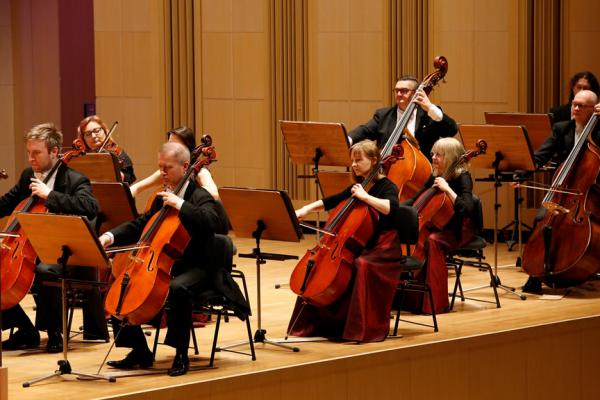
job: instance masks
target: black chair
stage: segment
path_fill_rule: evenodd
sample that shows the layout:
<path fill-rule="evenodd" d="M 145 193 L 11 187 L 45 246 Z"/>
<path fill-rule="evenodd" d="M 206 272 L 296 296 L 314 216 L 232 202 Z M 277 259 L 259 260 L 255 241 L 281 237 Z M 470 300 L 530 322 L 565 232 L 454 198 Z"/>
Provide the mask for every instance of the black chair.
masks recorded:
<path fill-rule="evenodd" d="M 405 292 L 418 292 L 423 296 L 427 295 L 431 304 L 433 305 L 433 298 L 431 288 L 426 282 L 423 275 L 420 280 L 414 279 L 414 273 L 421 271 L 421 275 L 425 273 L 424 266 L 424 262 L 410 255 L 410 246 L 418 243 L 418 213 L 412 206 L 400 206 L 397 216 L 397 230 L 401 243 L 405 249 L 406 255 L 403 256 L 401 261 L 402 271 L 402 278 L 397 288 L 396 315 L 392 337 L 397 336 L 399 321 L 401 321 L 434 328 L 434 332 L 438 332 L 438 327 L 436 314 L 433 308 L 431 313 L 433 325 L 423 324 L 418 322 L 405 320 L 400 318 L 400 314 L 403 306 L 404 296 Z"/>
<path fill-rule="evenodd" d="M 197 294 L 193 314 L 217 315 L 210 359 L 208 367 L 213 367 L 215 353 L 217 349 L 218 337 L 221 325 L 221 317 L 226 319 L 235 316 L 245 321 L 246 329 L 250 347 L 250 353 L 227 350 L 240 354 L 251 356 L 252 360 L 256 360 L 253 338 L 249 319 L 250 311 L 247 286 L 245 276 L 242 271 L 232 269 L 233 263 L 233 256 L 236 251 L 232 241 L 228 236 L 216 234 L 211 258 L 210 263 L 214 269 L 214 280 L 212 288 Z M 198 355 L 198 349 L 194 326 L 191 327 L 191 335 L 195 354 Z M 160 327 L 157 327 L 154 341 L 153 354 L 156 354 Z M 234 279 L 240 280 L 244 289 L 242 293 Z M 224 348 L 218 351 L 226 351 Z M 169 310 L 168 305 L 164 308 Z"/>
<path fill-rule="evenodd" d="M 485 240 L 481 235 L 483 230 L 483 214 L 481 201 L 478 196 L 473 195 L 474 205 L 473 219 L 472 221 L 476 234 L 474 239 L 466 245 L 449 253 L 446 259 L 447 265 L 455 268 L 456 274 L 456 278 L 449 309 L 453 309 L 457 293 L 460 292 L 460 297 L 462 302 L 466 299 L 496 304 L 497 309 L 501 307 L 497 291 L 497 282 L 492 268 L 490 264 L 484 261 L 485 257 L 483 251 L 487 244 Z M 488 271 L 490 278 L 490 283 L 491 284 L 462 290 L 461 276 L 463 266 L 474 267 L 484 271 Z M 465 297 L 464 292 L 471 291 L 487 287 L 491 286 L 493 290 L 496 302 L 483 299 Z"/>

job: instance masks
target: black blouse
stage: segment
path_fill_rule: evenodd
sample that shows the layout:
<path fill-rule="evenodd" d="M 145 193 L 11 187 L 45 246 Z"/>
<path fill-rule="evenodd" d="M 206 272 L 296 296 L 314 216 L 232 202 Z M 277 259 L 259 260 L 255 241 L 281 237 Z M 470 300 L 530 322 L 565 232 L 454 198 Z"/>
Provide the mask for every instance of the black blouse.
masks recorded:
<path fill-rule="evenodd" d="M 472 191 L 473 187 L 473 181 L 470 172 L 465 171 L 457 177 L 447 180 L 450 187 L 457 195 L 454 204 L 454 215 L 444 228 L 444 230 L 452 230 L 458 235 L 460 235 L 463 223 L 463 218 L 466 217 L 471 218 L 473 214 L 474 203 Z M 428 189 L 432 187 L 435 178 L 432 174 L 421 190 L 410 199 L 403 203 L 406 205 L 412 205 L 420 195 Z"/>
<path fill-rule="evenodd" d="M 390 200 L 390 212 L 386 215 L 378 212 L 379 216 L 374 236 L 369 242 L 368 247 L 376 242 L 376 240 L 380 232 L 395 229 L 395 216 L 399 207 L 399 203 L 398 198 L 399 190 L 395 184 L 386 177 L 384 177 L 374 183 L 372 187 L 367 192 L 374 197 L 381 199 L 386 199 Z M 343 191 L 337 194 L 322 199 L 325 210 L 330 210 L 334 208 L 343 201 L 350 198 L 352 185 Z"/>

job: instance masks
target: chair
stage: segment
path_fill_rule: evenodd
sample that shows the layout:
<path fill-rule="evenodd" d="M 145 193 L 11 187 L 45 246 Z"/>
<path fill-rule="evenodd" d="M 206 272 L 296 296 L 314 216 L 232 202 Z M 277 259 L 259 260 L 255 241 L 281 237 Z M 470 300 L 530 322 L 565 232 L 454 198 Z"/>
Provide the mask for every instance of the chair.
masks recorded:
<path fill-rule="evenodd" d="M 483 261 L 485 257 L 482 250 L 487 246 L 485 239 L 481 235 L 483 228 L 483 214 L 481 201 L 478 196 L 473 195 L 474 205 L 473 219 L 472 222 L 474 226 L 476 234 L 474 239 L 463 247 L 451 251 L 447 256 L 446 261 L 447 265 L 454 267 L 456 272 L 456 278 L 449 309 L 453 309 L 457 292 L 460 292 L 460 297 L 463 302 L 468 298 L 464 296 L 464 292 L 476 290 L 485 287 L 491 286 L 493 290 L 495 298 L 495 302 L 487 300 L 474 298 L 467 299 L 495 304 L 497 308 L 501 307 L 497 291 L 497 282 L 492 268 L 490 264 Z M 460 278 L 462 273 L 463 266 L 474 267 L 479 269 L 488 271 L 490 276 L 490 285 L 476 287 L 463 290 Z"/>
<path fill-rule="evenodd" d="M 233 256 L 236 251 L 232 241 L 228 236 L 216 234 L 214 242 L 214 248 L 212 252 L 210 263 L 215 269 L 215 277 L 212 288 L 197 294 L 193 313 L 198 313 L 217 316 L 210 359 L 208 367 L 213 367 L 222 317 L 227 318 L 234 316 L 244 320 L 250 346 L 251 353 L 234 352 L 251 356 L 252 360 L 256 360 L 255 352 L 249 318 L 250 310 L 246 280 L 242 271 L 232 269 L 233 263 Z M 199 353 L 194 329 L 192 325 L 191 333 L 195 354 Z M 156 351 L 160 327 L 157 327 L 154 342 L 153 355 Z M 241 280 L 244 291 L 240 291 L 239 287 L 233 279 Z"/>
<path fill-rule="evenodd" d="M 397 288 L 398 300 L 396 308 L 396 313 L 394 327 L 392 337 L 397 336 L 399 321 L 401 321 L 434 328 L 434 332 L 438 332 L 438 327 L 436 314 L 433 308 L 431 313 L 433 325 L 429 325 L 406 320 L 400 318 L 405 292 L 417 292 L 423 295 L 428 295 L 430 304 L 434 304 L 431 289 L 425 281 L 422 282 L 413 278 L 414 273 L 423 269 L 424 263 L 418 259 L 410 255 L 410 246 L 417 244 L 419 235 L 418 228 L 418 213 L 412 206 L 401 206 L 397 214 L 396 225 L 401 244 L 405 246 L 406 250 L 406 255 L 402 257 L 401 264 L 404 275 L 408 275 L 408 278 L 401 280 Z"/>

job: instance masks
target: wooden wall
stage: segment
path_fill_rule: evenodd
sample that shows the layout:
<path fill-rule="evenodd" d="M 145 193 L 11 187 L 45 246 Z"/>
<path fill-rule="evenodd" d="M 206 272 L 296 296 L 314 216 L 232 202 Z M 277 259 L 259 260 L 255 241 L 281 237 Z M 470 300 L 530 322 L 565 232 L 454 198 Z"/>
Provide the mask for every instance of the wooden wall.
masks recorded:
<path fill-rule="evenodd" d="M 432 57 L 442 53 L 450 61 L 447 82 L 436 88 L 431 98 L 460 123 L 482 123 L 484 111 L 544 111 L 547 105 L 566 100 L 566 81 L 576 70 L 589 69 L 599 75 L 600 54 L 589 50 L 600 36 L 594 18 L 600 8 L 593 0 L 551 0 L 541 3 L 530 0 L 296 0 L 95 0 L 94 9 L 96 102 L 98 114 L 108 121 L 120 121 L 117 139 L 130 154 L 140 177 L 155 169 L 156 151 L 167 129 L 183 123 L 214 136 L 219 161 L 211 168 L 219 185 L 289 188 L 295 198 L 313 198 L 312 185 L 295 183 L 296 168 L 289 163 L 277 121 L 282 118 L 342 122 L 350 129 L 370 118 L 374 109 L 392 103 L 391 89 L 398 74 L 411 73 L 421 77 L 432 70 Z M 58 68 L 58 35 L 47 27 L 58 22 L 55 9 L 66 0 L 0 0 L 1 13 L 0 108 L 6 127 L 2 144 L 8 170 L 19 170 L 25 165 L 21 135 L 35 121 L 60 120 L 61 106 Z M 512 196 L 506 189 L 502 194 L 501 223 L 511 218 Z M 491 185 L 481 184 L 477 188 L 490 208 Z"/>

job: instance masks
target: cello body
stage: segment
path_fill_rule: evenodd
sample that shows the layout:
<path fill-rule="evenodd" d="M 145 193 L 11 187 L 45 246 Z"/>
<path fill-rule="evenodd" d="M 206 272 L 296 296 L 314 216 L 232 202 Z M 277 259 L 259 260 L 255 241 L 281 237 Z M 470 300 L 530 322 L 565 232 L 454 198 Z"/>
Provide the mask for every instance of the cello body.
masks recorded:
<path fill-rule="evenodd" d="M 354 260 L 360 253 L 374 233 L 376 220 L 378 219 L 377 212 L 363 202 L 356 202 L 350 212 L 344 214 L 336 225 L 334 220 L 351 199 L 339 205 L 331 215 L 328 221 L 326 230 L 334 231 L 337 236 L 324 235 L 318 245 L 306 252 L 293 271 L 290 278 L 290 289 L 309 303 L 318 306 L 326 306 L 338 299 L 346 290 L 352 277 Z"/>
<path fill-rule="evenodd" d="M 543 219 L 538 222 L 524 249 L 523 256 L 523 268 L 529 275 L 540 279 L 549 286 L 561 288 L 581 284 L 600 271 L 600 148 L 587 140 L 573 167 L 566 171 L 566 161 L 555 174 L 565 173 L 564 187 L 572 193 L 552 193 L 544 200 L 560 205 L 561 209 L 548 209 Z M 575 171 L 584 171 L 584 173 L 575 173 Z"/>
<path fill-rule="evenodd" d="M 426 156 L 408 140 L 402 140 L 401 143 L 395 145 L 390 156 L 384 160 L 384 169 L 387 177 L 399 187 L 399 199 L 401 202 L 409 199 L 415 195 L 424 185 L 432 172 L 432 167 Z"/>

